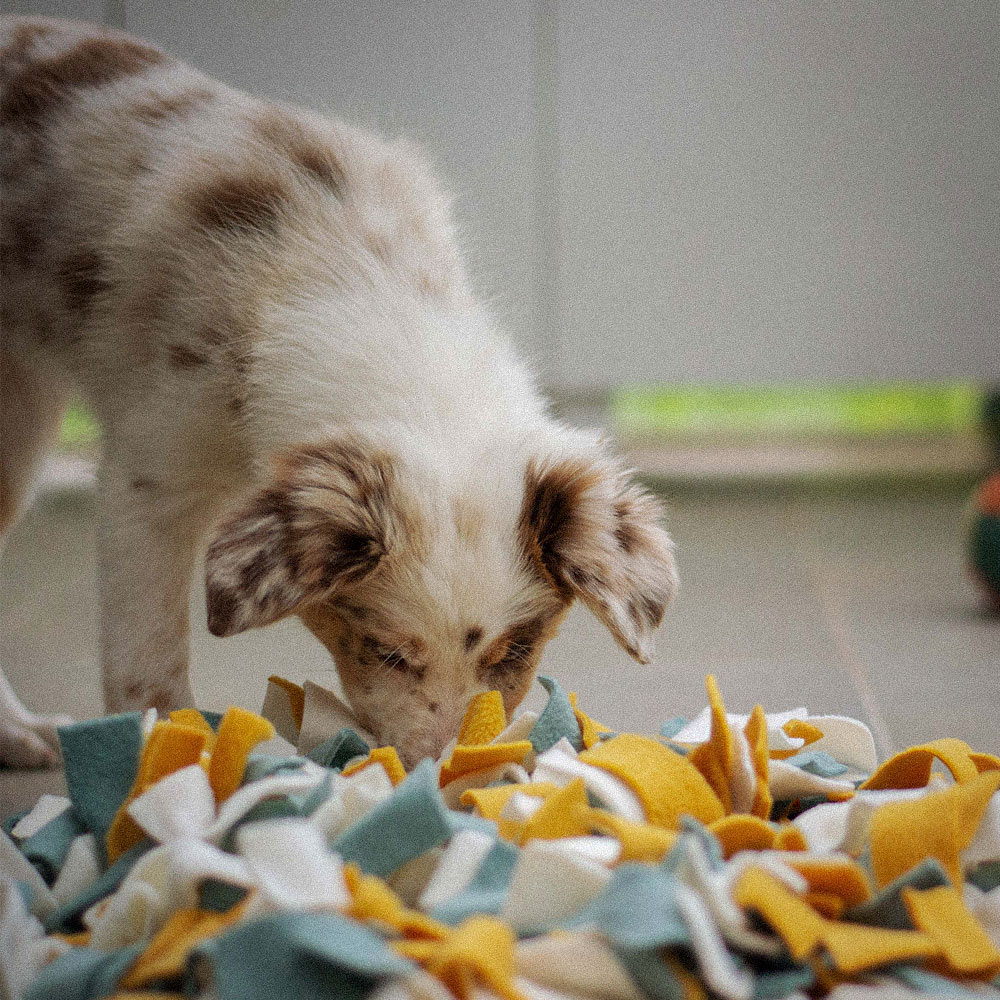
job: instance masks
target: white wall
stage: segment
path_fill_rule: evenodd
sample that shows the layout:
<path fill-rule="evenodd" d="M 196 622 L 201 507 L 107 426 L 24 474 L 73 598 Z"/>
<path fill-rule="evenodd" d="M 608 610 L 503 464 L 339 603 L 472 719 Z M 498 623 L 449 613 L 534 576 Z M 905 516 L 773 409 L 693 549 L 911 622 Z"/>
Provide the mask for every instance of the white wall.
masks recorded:
<path fill-rule="evenodd" d="M 620 378 L 766 380 L 800 377 L 871 377 L 1000 374 L 1000 3 L 830 0 L 819 3 L 633 3 L 618 5 L 582 0 L 559 23 L 559 113 L 562 327 L 558 356 L 560 374 L 571 387 L 586 387 Z"/>
<path fill-rule="evenodd" d="M 104 0 L 4 0 L 0 6 L 0 12 L 5 13 L 40 15 L 96 21 L 102 21 L 105 17 Z"/>
<path fill-rule="evenodd" d="M 826 0 L 822 3 L 697 3 L 528 0 L 422 0 L 366 3 L 269 0 L 229 5 L 216 0 L 65 0 L 55 5 L 11 0 L 25 7 L 119 21 L 238 86 L 346 115 L 424 141 L 451 182 L 477 277 L 519 339 L 545 363 L 554 386 L 592 392 L 624 380 L 747 380 L 1000 374 L 1000 4 L 973 0 Z"/>

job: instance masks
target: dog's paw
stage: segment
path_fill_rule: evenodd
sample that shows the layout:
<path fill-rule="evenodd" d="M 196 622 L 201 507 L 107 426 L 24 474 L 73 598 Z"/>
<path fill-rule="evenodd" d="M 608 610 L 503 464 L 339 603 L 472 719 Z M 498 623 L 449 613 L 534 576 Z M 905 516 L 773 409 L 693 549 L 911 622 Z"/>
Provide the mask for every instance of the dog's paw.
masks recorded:
<path fill-rule="evenodd" d="M 51 768 L 59 764 L 60 758 L 57 728 L 69 724 L 74 720 L 66 716 L 33 716 L 28 720 L 21 721 L 5 720 L 0 721 L 0 765 L 10 768 L 25 769 Z"/>

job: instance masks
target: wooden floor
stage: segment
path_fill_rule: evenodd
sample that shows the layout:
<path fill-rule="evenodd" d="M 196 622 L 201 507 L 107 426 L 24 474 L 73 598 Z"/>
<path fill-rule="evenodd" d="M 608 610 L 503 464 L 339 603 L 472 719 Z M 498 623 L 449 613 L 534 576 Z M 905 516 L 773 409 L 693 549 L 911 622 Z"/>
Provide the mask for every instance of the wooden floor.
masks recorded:
<path fill-rule="evenodd" d="M 666 717 L 695 714 L 704 704 L 703 675 L 714 671 L 730 709 L 747 712 L 757 700 L 769 710 L 804 705 L 816 713 L 846 713 L 869 722 L 882 754 L 943 735 L 961 737 L 980 749 L 1000 752 L 1000 620 L 982 611 L 963 570 L 962 523 L 966 489 L 918 487 L 889 496 L 766 490 L 746 485 L 726 490 L 683 490 L 668 498 L 683 584 L 660 635 L 658 663 L 648 668 L 633 664 L 584 610 L 576 607 L 546 653 L 543 670 L 577 693 L 585 710 L 611 727 L 652 732 Z M 93 497 L 87 488 L 45 494 L 12 533 L 0 567 L 0 658 L 15 688 L 33 709 L 87 716 L 99 713 Z M 329 656 L 294 621 L 225 641 L 206 633 L 200 594 L 195 593 L 194 688 L 204 707 L 221 709 L 231 702 L 259 710 L 268 673 L 334 684 Z M 0 814 L 5 815 L 62 786 L 59 773 L 0 772 Z"/>

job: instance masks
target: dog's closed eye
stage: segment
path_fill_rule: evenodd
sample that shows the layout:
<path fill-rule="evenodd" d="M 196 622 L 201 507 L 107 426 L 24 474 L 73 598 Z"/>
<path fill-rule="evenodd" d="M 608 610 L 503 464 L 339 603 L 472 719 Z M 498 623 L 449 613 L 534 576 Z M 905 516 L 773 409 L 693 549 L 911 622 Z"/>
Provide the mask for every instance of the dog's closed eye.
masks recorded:
<path fill-rule="evenodd" d="M 550 638 L 554 631 L 555 623 L 551 618 L 537 617 L 520 623 L 510 628 L 490 644 L 479 660 L 479 676 L 484 680 L 499 684 L 534 668 L 535 662 L 534 654 L 540 642 L 544 639 Z"/>
<path fill-rule="evenodd" d="M 362 658 L 366 665 L 377 669 L 383 668 L 414 677 L 418 680 L 423 678 L 426 668 L 402 646 L 391 647 L 387 646 L 371 636 L 364 636 L 361 641 L 362 651 Z"/>

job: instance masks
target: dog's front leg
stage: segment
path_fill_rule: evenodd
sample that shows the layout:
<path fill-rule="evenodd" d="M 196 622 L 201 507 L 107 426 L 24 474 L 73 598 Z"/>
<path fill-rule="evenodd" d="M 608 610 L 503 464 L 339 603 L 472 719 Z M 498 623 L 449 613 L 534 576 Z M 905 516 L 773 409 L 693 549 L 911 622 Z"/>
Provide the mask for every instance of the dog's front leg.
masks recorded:
<path fill-rule="evenodd" d="M 197 502 L 154 478 L 125 474 L 110 461 L 101 470 L 101 513 L 99 522 L 100 628 L 103 686 L 106 710 L 114 712 L 155 707 L 161 712 L 195 705 L 189 681 L 189 588 L 199 540 L 206 521 Z"/>

